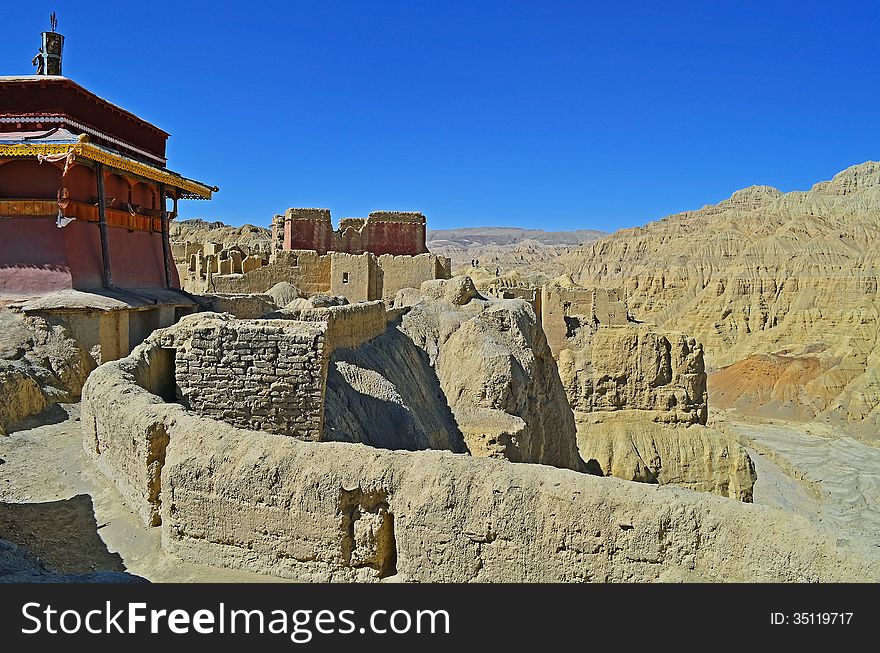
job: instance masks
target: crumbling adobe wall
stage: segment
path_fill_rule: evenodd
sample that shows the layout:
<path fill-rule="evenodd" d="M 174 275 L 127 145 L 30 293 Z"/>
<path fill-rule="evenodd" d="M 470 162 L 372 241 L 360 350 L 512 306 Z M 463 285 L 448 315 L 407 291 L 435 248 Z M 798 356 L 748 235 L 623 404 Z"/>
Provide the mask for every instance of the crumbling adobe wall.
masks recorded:
<path fill-rule="evenodd" d="M 331 260 L 331 277 L 329 289 L 330 294 L 345 297 L 351 302 L 359 302 L 379 299 L 381 295 L 381 284 L 380 273 L 375 257 L 369 254 L 362 254 L 358 255 L 336 252 L 332 252 L 330 256 Z"/>
<path fill-rule="evenodd" d="M 160 524 L 160 477 L 169 438 L 166 420 L 171 407 L 184 414 L 179 406 L 165 403 L 169 389 L 173 400 L 173 353 L 150 340 L 135 348 L 128 357 L 102 365 L 102 374 L 91 374 L 83 389 L 81 418 L 85 451 L 103 473 L 114 482 L 129 505 L 148 526 Z M 119 392 L 120 387 L 126 388 L 124 393 Z"/>
<path fill-rule="evenodd" d="M 206 291 L 218 294 L 233 294 L 264 293 L 279 282 L 291 283 L 304 293 L 309 295 L 327 292 L 330 288 L 331 260 L 330 255 L 321 255 L 313 251 L 296 250 L 279 252 L 272 263 L 243 275 L 223 276 L 213 276 Z M 204 292 L 203 288 L 194 292 Z"/>
<path fill-rule="evenodd" d="M 387 325 L 387 315 L 385 303 L 381 301 L 359 302 L 361 303 L 318 307 L 310 306 L 307 301 L 303 301 L 300 307 L 296 301 L 285 309 L 272 313 L 269 317 L 304 321 L 325 323 L 324 348 L 326 357 L 338 349 L 355 348 L 383 334 Z"/>
<path fill-rule="evenodd" d="M 274 298 L 268 294 L 221 294 L 205 296 L 209 303 L 207 310 L 218 313 L 228 313 L 240 319 L 257 319 L 277 309 L 278 307 Z"/>
<path fill-rule="evenodd" d="M 378 265 L 381 271 L 381 299 L 392 300 L 400 289 L 407 288 L 419 288 L 423 282 L 436 279 L 447 279 L 451 278 L 449 259 L 428 253 L 414 256 L 396 256 L 389 254 L 378 256 Z"/>
<path fill-rule="evenodd" d="M 543 286 L 541 290 L 540 305 L 542 325 L 554 356 L 558 357 L 560 351 L 571 347 L 569 340 L 581 328 L 592 332 L 601 325 L 624 325 L 630 322 L 625 300 L 621 291 L 614 289 L 584 287 L 553 283 Z"/>
<path fill-rule="evenodd" d="M 344 253 L 359 254 L 367 252 L 362 233 L 366 218 L 345 218 L 340 221 L 340 228 L 334 233 L 333 244 L 333 249 L 338 252 Z"/>
<path fill-rule="evenodd" d="M 284 214 L 284 250 L 314 250 L 321 254 L 325 254 L 333 248 L 333 231 L 330 211 L 326 209 L 308 208 L 290 208 Z"/>
<path fill-rule="evenodd" d="M 174 404 L 151 403 L 130 372 L 133 360 L 103 365 L 91 375 L 84 397 L 84 444 L 94 452 L 96 440 L 104 444 L 95 455 L 100 465 L 120 486 L 119 460 L 102 459 L 115 446 L 122 453 L 128 441 L 148 441 L 151 430 L 167 434 L 167 447 L 161 449 L 161 491 L 150 500 L 161 510 L 163 548 L 185 559 L 300 580 L 323 581 L 375 581 L 393 574 L 402 581 L 431 582 L 512 581 L 522 582 L 691 580 L 769 582 L 880 581 L 880 550 L 841 538 L 838 531 L 784 511 L 731 501 L 670 486 L 650 486 L 547 467 L 439 452 L 398 452 L 345 443 L 316 443 L 240 429 L 189 413 Z M 131 467 L 142 467 L 141 479 L 147 478 L 147 458 L 132 449 Z"/>
<path fill-rule="evenodd" d="M 284 320 L 236 320 L 220 315 L 214 317 L 200 316 L 184 322 L 174 335 L 177 398 L 183 406 L 199 414 L 222 420 L 233 425 L 311 440 L 320 440 L 323 432 L 324 396 L 327 372 L 327 354 L 324 350 L 325 323 Z"/>
<path fill-rule="evenodd" d="M 327 308 L 327 330 L 325 339 L 328 355 L 334 351 L 340 349 L 357 347 L 383 334 L 387 327 L 387 316 L 385 304 L 380 300 Z"/>

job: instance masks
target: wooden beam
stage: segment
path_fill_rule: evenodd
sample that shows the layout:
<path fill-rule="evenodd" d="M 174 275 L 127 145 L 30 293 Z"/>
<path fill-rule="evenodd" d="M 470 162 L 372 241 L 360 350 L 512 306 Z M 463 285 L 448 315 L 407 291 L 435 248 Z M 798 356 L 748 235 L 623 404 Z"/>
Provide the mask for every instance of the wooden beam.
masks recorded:
<path fill-rule="evenodd" d="M 99 162 L 95 162 L 95 170 L 97 183 L 98 201 L 98 223 L 101 243 L 103 270 L 103 286 L 108 289 L 113 288 L 108 232 L 106 218 L 104 178 L 104 168 L 103 164 Z"/>
<path fill-rule="evenodd" d="M 171 265 L 171 254 L 169 230 L 169 216 L 166 207 L 166 188 L 164 183 L 159 183 L 159 199 L 161 214 L 161 223 L 162 225 L 161 232 L 163 255 L 166 288 L 170 289 L 174 287 Z"/>

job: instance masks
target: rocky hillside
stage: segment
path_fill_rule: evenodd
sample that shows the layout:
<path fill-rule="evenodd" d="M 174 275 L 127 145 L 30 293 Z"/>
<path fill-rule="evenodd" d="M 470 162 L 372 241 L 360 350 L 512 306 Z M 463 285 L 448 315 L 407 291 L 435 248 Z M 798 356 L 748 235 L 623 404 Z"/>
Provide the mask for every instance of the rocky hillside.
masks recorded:
<path fill-rule="evenodd" d="M 449 257 L 452 261 L 453 269 L 471 276 L 478 282 L 495 277 L 497 271 L 501 275 L 514 274 L 531 283 L 540 282 L 554 278 L 562 272 L 562 268 L 556 263 L 559 257 L 576 247 L 596 240 L 605 234 L 601 231 L 587 230 L 549 232 L 537 229 L 524 229 L 508 227 L 478 227 L 447 230 L 428 230 L 427 243 L 431 252 Z M 471 261 L 479 260 L 477 268 L 471 268 Z"/>
<path fill-rule="evenodd" d="M 271 230 L 267 228 L 248 224 L 238 227 L 230 226 L 220 221 L 208 222 L 197 218 L 193 219 L 172 222 L 170 226 L 170 237 L 173 242 L 184 242 L 201 243 L 210 242 L 221 243 L 227 247 L 235 245 L 243 246 L 248 251 L 268 252 L 271 235 Z"/>
<path fill-rule="evenodd" d="M 880 163 L 868 162 L 849 168 L 805 192 L 782 193 L 768 186 L 755 186 L 737 192 L 718 204 L 671 216 L 639 228 L 623 230 L 565 255 L 561 262 L 579 283 L 625 288 L 631 313 L 638 319 L 691 334 L 705 345 L 707 367 L 721 371 L 709 376 L 710 405 L 788 417 L 811 418 L 818 415 L 835 422 L 851 424 L 864 437 L 876 439 L 880 420 L 880 295 L 877 288 L 880 271 Z"/>

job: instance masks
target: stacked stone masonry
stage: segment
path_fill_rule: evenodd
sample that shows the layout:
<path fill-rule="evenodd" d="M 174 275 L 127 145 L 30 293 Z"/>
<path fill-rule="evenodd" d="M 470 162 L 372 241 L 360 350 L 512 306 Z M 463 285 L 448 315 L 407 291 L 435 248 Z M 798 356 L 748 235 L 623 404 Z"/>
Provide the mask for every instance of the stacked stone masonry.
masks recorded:
<path fill-rule="evenodd" d="M 183 342 L 178 342 L 175 357 L 175 377 L 178 401 L 198 414 L 221 420 L 239 427 L 298 437 L 307 440 L 320 440 L 323 432 L 323 409 L 327 367 L 324 343 L 326 324 L 318 322 L 248 320 L 244 321 L 219 321 L 196 330 Z"/>

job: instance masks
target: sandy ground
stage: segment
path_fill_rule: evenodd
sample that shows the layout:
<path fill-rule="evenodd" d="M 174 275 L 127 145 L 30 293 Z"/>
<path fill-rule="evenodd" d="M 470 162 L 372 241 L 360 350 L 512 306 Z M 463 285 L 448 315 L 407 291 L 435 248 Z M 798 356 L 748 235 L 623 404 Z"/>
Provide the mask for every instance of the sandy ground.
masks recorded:
<path fill-rule="evenodd" d="M 120 494 L 92 464 L 83 452 L 78 403 L 51 410 L 26 422 L 7 437 L 0 436 L 0 538 L 11 541 L 41 559 L 49 568 L 62 573 L 87 573 L 93 571 L 126 571 L 155 582 L 263 582 L 279 580 L 246 572 L 204 566 L 180 560 L 160 550 L 160 528 L 145 528 L 134 513 L 127 508 Z"/>
<path fill-rule="evenodd" d="M 867 445 L 851 437 L 844 431 L 826 424 L 812 422 L 802 423 L 779 420 L 746 420 L 728 415 L 713 424 L 739 439 L 747 448 L 756 466 L 758 480 L 755 486 L 755 502 L 777 506 L 870 539 L 880 544 L 880 448 Z"/>

